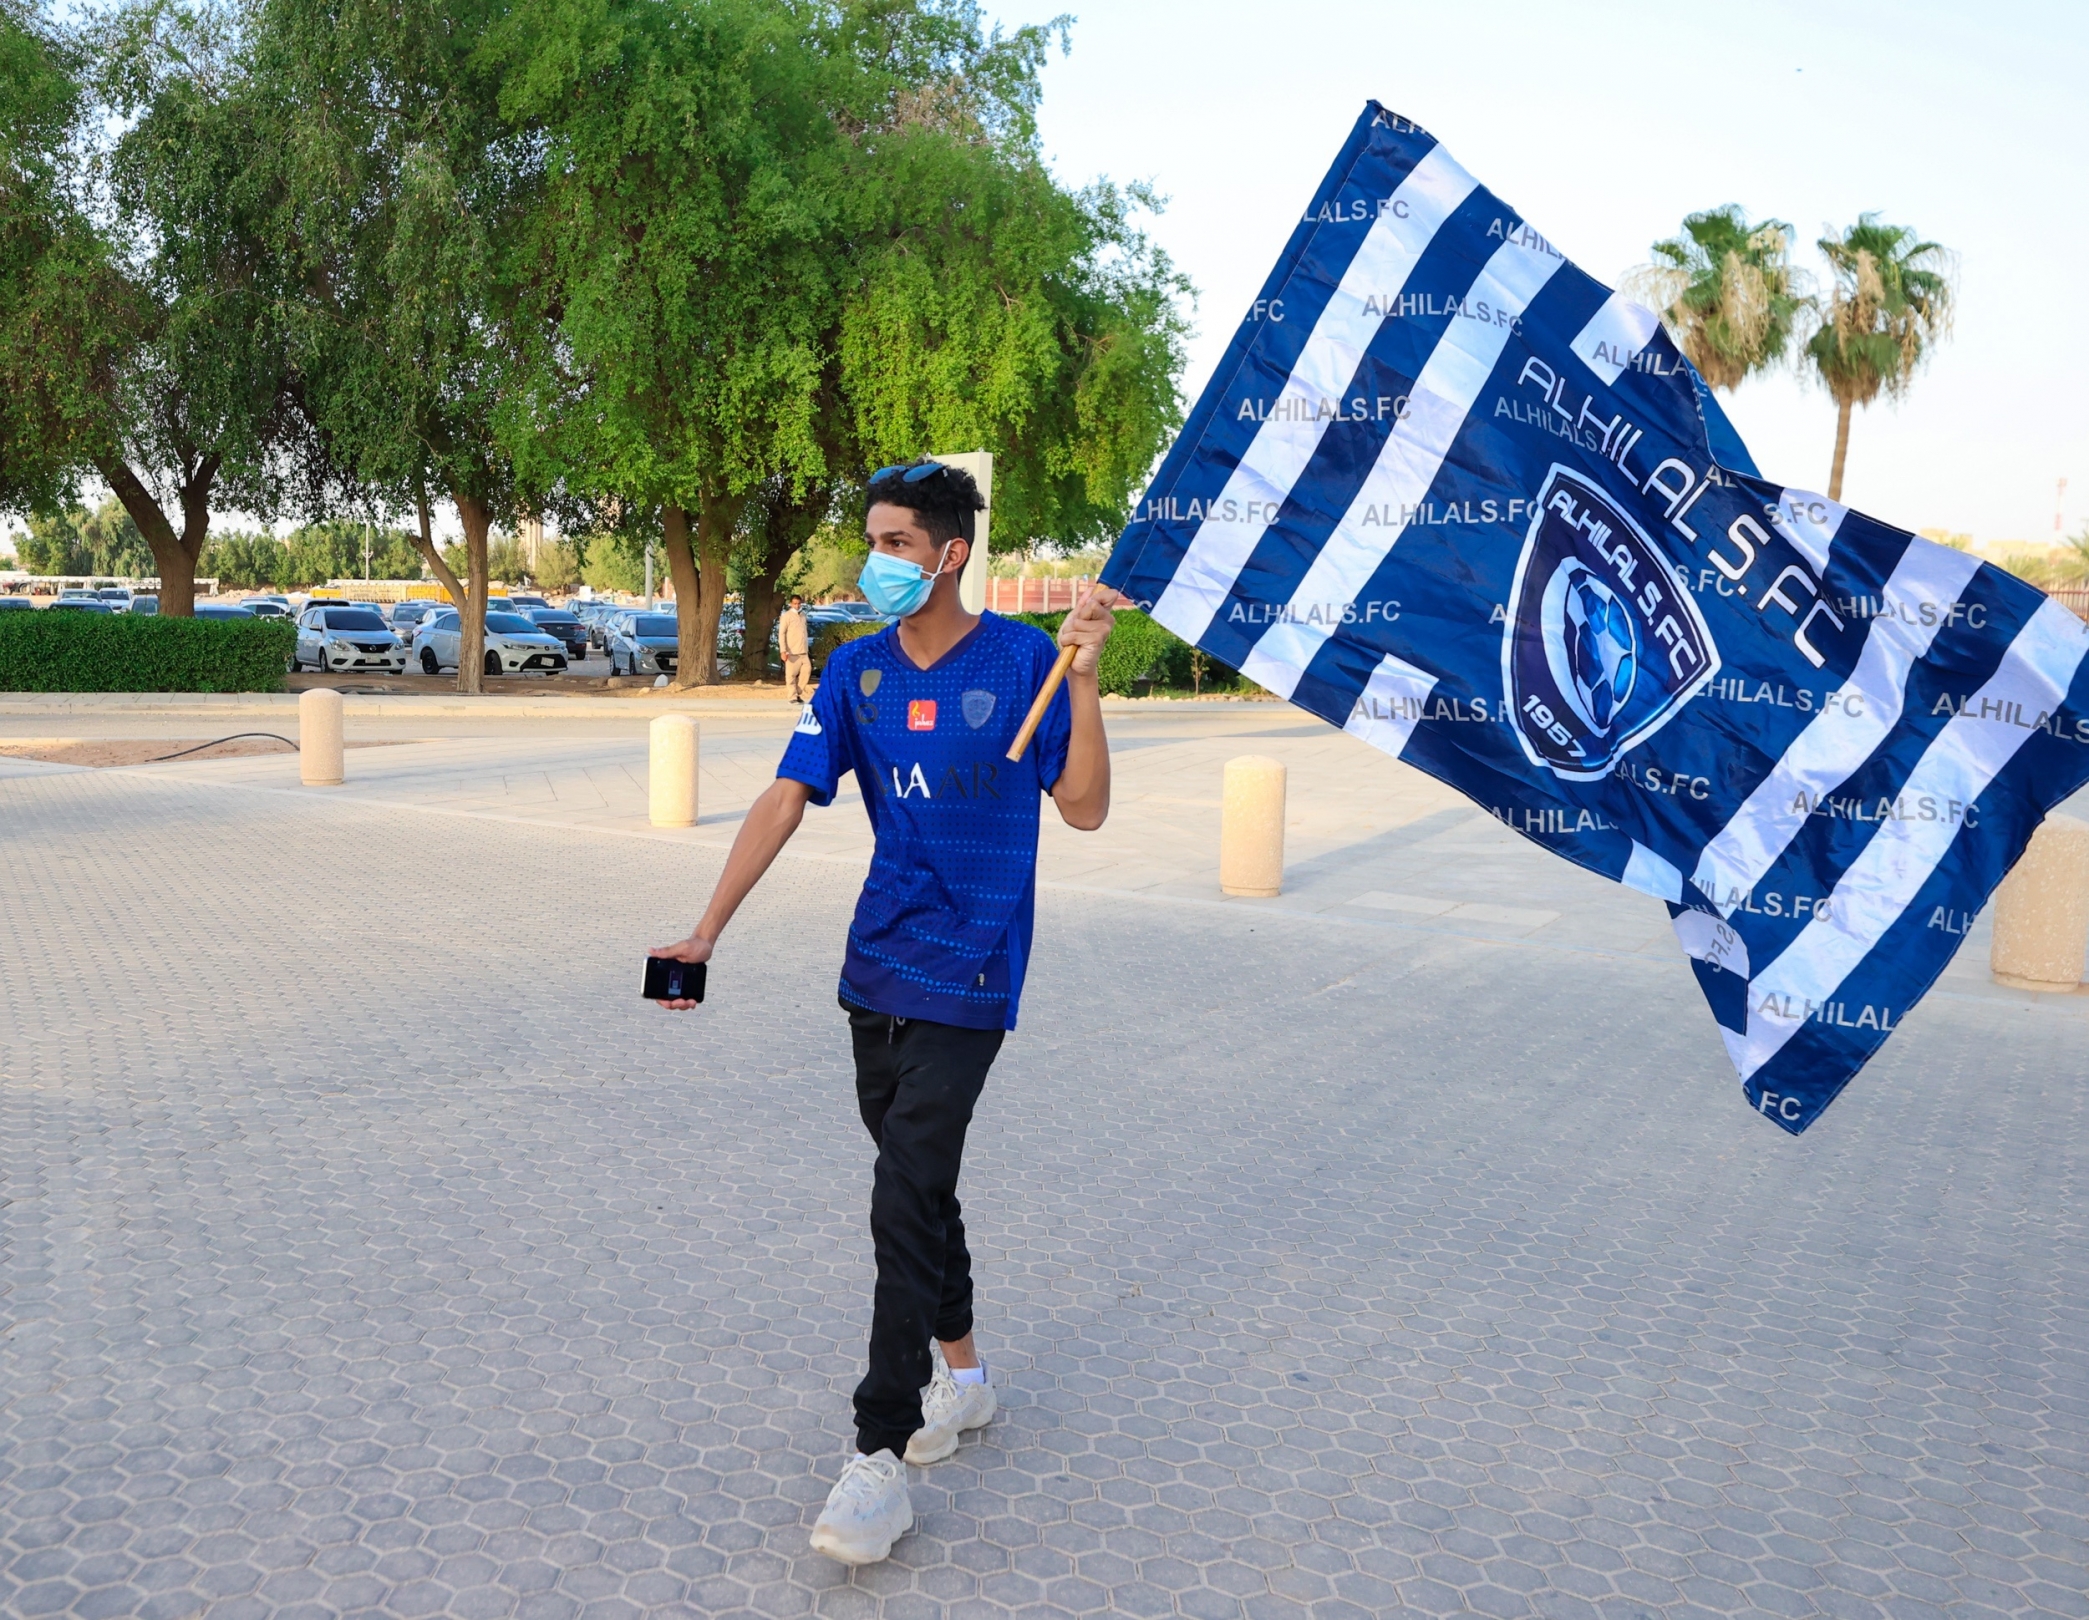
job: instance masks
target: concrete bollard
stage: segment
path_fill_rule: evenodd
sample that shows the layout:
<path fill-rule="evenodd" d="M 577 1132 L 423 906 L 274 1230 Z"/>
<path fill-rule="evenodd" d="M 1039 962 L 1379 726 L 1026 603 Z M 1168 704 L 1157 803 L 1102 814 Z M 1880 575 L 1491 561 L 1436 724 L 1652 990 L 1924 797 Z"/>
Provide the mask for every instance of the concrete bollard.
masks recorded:
<path fill-rule="evenodd" d="M 649 736 L 649 813 L 651 825 L 662 827 L 689 827 L 698 822 L 699 726 L 695 718 L 683 713 L 659 716 L 651 722 Z"/>
<path fill-rule="evenodd" d="M 2067 992 L 2081 983 L 2089 946 L 2089 822 L 2053 813 L 2036 830 L 2024 854 L 1996 892 L 1990 969 L 1996 982 L 2022 989 Z"/>
<path fill-rule="evenodd" d="M 1286 766 L 1273 758 L 1249 755 L 1229 760 L 1224 773 L 1219 882 L 1224 895 L 1273 898 L 1281 893 L 1286 793 Z"/>
<path fill-rule="evenodd" d="M 299 701 L 299 741 L 301 781 L 304 785 L 321 786 L 340 785 L 344 780 L 344 704 L 340 692 L 330 689 L 311 689 L 301 694 Z"/>

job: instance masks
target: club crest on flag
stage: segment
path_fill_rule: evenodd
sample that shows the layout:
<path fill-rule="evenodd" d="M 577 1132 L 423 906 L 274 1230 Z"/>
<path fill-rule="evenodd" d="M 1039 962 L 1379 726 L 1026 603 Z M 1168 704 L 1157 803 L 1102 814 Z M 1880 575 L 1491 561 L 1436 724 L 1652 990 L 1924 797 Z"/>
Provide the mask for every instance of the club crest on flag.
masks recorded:
<path fill-rule="evenodd" d="M 1660 729 L 1719 670 L 1718 650 L 1698 609 L 1650 538 L 1593 483 L 1555 464 L 1539 493 L 1511 590 L 1501 651 L 1506 709 L 1527 756 L 1562 779 L 1592 781 L 1608 775 L 1625 752 Z"/>

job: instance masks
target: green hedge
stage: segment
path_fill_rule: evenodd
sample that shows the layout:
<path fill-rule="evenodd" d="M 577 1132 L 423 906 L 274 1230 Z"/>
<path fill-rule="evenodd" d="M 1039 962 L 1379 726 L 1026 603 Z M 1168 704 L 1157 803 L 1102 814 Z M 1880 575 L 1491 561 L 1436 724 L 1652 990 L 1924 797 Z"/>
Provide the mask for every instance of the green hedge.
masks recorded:
<path fill-rule="evenodd" d="M 1155 686 L 1184 689 L 1193 687 L 1192 647 L 1142 612 L 1131 608 L 1117 613 L 1111 636 L 1105 644 L 1098 670 L 1098 683 L 1102 693 L 1131 696 L 1140 682 L 1151 681 Z M 1240 685 L 1234 671 L 1206 655 L 1201 690 L 1232 690 Z M 1064 613 L 1027 613 L 1009 616 L 1042 629 L 1056 638 Z"/>
<path fill-rule="evenodd" d="M 284 620 L 213 620 L 45 610 L 0 612 L 0 692 L 264 692 L 281 690 L 296 636 L 295 626 Z"/>
<path fill-rule="evenodd" d="M 809 655 L 815 675 L 822 673 L 830 656 L 843 643 L 878 633 L 886 627 L 883 623 L 864 621 L 820 623 L 814 627 L 809 644 Z"/>

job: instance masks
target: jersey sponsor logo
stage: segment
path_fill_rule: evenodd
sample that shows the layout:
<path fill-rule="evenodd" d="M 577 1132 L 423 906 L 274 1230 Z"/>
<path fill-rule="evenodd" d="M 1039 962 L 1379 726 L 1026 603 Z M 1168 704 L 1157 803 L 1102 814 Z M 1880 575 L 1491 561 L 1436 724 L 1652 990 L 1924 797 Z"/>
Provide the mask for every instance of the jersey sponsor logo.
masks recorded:
<path fill-rule="evenodd" d="M 817 736 L 822 734 L 822 728 L 812 706 L 808 703 L 803 709 L 794 730 L 798 734 Z"/>
<path fill-rule="evenodd" d="M 962 761 L 946 764 L 932 789 L 922 762 L 915 761 L 903 775 L 897 762 L 886 766 L 884 776 L 872 772 L 867 779 L 877 792 L 901 799 L 920 798 L 1002 799 L 998 784 L 999 763 L 991 761 Z"/>
<path fill-rule="evenodd" d="M 1516 573 L 1501 649 L 1505 695 L 1514 726 L 1530 760 L 1567 780 L 1597 780 L 1609 775 L 1625 752 L 1655 733 L 1719 672 L 1719 653 L 1693 599 L 1677 586 L 1663 556 L 1644 532 L 1593 483 L 1555 464 L 1541 492 Z"/>
<path fill-rule="evenodd" d="M 962 693 L 962 714 L 968 726 L 976 730 L 983 726 L 992 715 L 996 701 L 996 693 L 982 689 L 973 689 Z"/>
<path fill-rule="evenodd" d="M 908 701 L 907 716 L 907 728 L 911 731 L 934 731 L 937 723 L 937 701 L 932 699 L 917 699 Z"/>

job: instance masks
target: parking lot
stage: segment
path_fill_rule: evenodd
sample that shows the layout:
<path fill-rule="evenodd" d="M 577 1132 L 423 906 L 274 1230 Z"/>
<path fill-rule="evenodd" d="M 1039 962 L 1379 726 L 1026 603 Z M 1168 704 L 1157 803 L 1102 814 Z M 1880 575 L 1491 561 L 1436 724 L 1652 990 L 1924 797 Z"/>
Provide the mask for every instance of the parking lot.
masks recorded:
<path fill-rule="evenodd" d="M 804 1538 L 842 1458 L 868 1310 L 868 1144 L 855 1120 L 832 980 L 868 841 L 853 797 L 817 813 L 728 937 L 702 1014 L 672 1019 L 636 999 L 639 954 L 686 929 L 792 721 L 783 704 L 703 703 L 703 819 L 687 831 L 645 826 L 644 730 L 657 698 L 540 704 L 351 697 L 348 783 L 304 790 L 287 754 L 99 770 L 0 758 L 0 1612 L 27 1615 L 1317 1615 L 2078 1615 L 2089 1603 L 2083 1052 L 2089 997 L 2032 997 L 1987 982 L 1984 921 L 1947 977 L 1821 1125 L 1797 1142 L 1748 1115 L 1660 906 L 1547 858 L 1432 782 L 1274 704 L 1111 705 L 1119 806 L 1096 836 L 1046 824 L 1034 980 L 975 1127 L 964 1189 L 982 1280 L 981 1342 L 1004 1384 L 1003 1416 L 913 1485 L 921 1527 L 888 1565 L 852 1572 L 808 1552 Z M 185 738 L 293 725 L 293 698 L 0 704 L 0 738 Z M 1249 751 L 1290 767 L 1286 894 L 1268 902 L 1223 902 L 1214 885 L 1219 769 Z"/>

